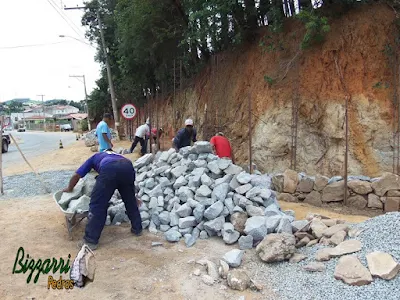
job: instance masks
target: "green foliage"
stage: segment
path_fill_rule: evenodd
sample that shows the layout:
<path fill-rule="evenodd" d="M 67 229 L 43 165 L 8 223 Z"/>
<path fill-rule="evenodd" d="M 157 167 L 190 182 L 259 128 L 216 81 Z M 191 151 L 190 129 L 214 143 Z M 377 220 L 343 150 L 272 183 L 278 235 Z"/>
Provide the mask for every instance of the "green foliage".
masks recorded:
<path fill-rule="evenodd" d="M 87 119 L 85 119 L 81 121 L 81 127 L 82 131 L 88 131 L 89 127 L 88 129 L 88 123 Z"/>
<path fill-rule="evenodd" d="M 7 114 L 22 112 L 24 110 L 23 108 L 23 104 L 20 102 L 16 101 L 12 101 L 7 105 L 8 107 L 9 108 L 5 110 Z"/>
<path fill-rule="evenodd" d="M 271 77 L 267 75 L 264 75 L 264 81 L 268 83 L 270 87 L 272 85 L 277 81 Z"/>
<path fill-rule="evenodd" d="M 379 82 L 376 82 L 372 87 L 376 89 L 388 89 L 390 86 L 390 84 L 386 82 L 384 83 L 383 84 L 380 80 Z"/>
<path fill-rule="evenodd" d="M 330 26 L 326 17 L 318 16 L 314 9 L 310 11 L 306 10 L 302 10 L 296 17 L 301 20 L 304 24 L 306 29 L 306 32 L 304 36 L 301 45 L 301 49 L 305 49 L 316 43 L 321 43 L 324 39 L 326 33 L 330 31 Z"/>

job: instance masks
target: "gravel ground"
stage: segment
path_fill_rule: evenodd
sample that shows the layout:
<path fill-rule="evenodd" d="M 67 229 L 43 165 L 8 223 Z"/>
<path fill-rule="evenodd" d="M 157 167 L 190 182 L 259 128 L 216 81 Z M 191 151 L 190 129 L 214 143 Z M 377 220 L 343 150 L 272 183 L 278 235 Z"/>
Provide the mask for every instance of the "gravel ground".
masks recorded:
<path fill-rule="evenodd" d="M 0 197 L 0 201 L 1 200 L 16 198 L 21 198 L 30 197 L 47 194 L 41 182 L 34 173 L 25 173 L 27 174 L 4 177 L 4 195 Z M 51 191 L 52 194 L 63 189 L 67 186 L 71 176 L 73 175 L 74 171 L 65 170 L 59 171 L 52 171 L 40 173 L 39 174 L 47 186 Z M 92 174 L 89 174 L 85 177 L 91 176 L 95 176 Z"/>
<path fill-rule="evenodd" d="M 359 287 L 346 285 L 341 281 L 334 279 L 334 270 L 339 258 L 334 258 L 325 263 L 326 271 L 322 272 L 308 273 L 301 268 L 310 262 L 314 261 L 315 252 L 319 249 L 326 247 L 317 245 L 313 247 L 303 247 L 298 251 L 308 256 L 306 260 L 296 264 L 291 264 L 287 262 L 281 263 L 269 264 L 258 261 L 254 261 L 250 262 L 249 269 L 257 269 L 256 279 L 269 283 L 280 297 L 280 299 L 329 300 L 343 299 L 350 300 L 355 299 L 359 300 L 370 299 L 396 300 L 400 299 L 400 273 L 392 280 L 388 281 L 377 278 L 369 285 Z M 368 220 L 355 226 L 366 230 L 356 238 L 361 241 L 363 245 L 361 251 L 354 254 L 359 258 L 363 265 L 367 267 L 365 255 L 373 251 L 383 251 L 392 255 L 396 261 L 400 262 L 400 213 L 390 213 Z"/>

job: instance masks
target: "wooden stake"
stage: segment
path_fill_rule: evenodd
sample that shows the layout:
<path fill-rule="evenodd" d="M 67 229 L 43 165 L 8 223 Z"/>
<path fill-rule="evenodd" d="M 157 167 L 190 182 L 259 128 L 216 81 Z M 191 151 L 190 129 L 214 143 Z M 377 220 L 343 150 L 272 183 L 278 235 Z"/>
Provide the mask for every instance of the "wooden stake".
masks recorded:
<path fill-rule="evenodd" d="M 251 175 L 253 170 L 252 161 L 252 129 L 251 112 L 251 94 L 249 91 L 248 101 L 249 115 L 248 113 L 249 123 L 249 157 L 250 167 L 249 169 Z"/>
<path fill-rule="evenodd" d="M 39 175 L 31 165 L 26 158 L 22 152 L 18 144 L 10 132 L 10 136 L 12 140 L 16 146 L 20 153 L 23 158 L 28 165 L 36 175 L 43 185 L 44 189 L 45 187 L 46 192 L 50 193 L 51 192 L 47 187 L 42 179 Z"/>

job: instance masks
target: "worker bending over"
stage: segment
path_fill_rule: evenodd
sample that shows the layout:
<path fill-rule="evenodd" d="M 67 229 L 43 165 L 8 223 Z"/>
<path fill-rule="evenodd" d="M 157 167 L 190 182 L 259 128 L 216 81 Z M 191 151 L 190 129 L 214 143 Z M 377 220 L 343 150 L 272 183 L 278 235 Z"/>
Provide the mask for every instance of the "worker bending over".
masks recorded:
<path fill-rule="evenodd" d="M 211 138 L 210 143 L 212 144 L 213 148 L 214 154 L 221 158 L 226 158 L 231 159 L 234 164 L 234 157 L 232 149 L 229 141 L 224 135 L 222 132 L 218 132 L 215 136 Z"/>
<path fill-rule="evenodd" d="M 141 153 L 142 155 L 146 154 L 147 150 L 147 145 L 146 140 L 145 140 L 147 135 L 150 134 L 150 128 L 149 123 L 150 125 L 149 119 L 147 119 L 146 123 L 142 125 L 137 128 L 135 133 L 135 137 L 130 149 L 130 153 L 132 153 L 138 143 L 139 142 L 141 146 Z"/>
<path fill-rule="evenodd" d="M 185 122 L 185 128 L 180 129 L 173 140 L 173 149 L 174 147 L 177 152 L 181 148 L 188 146 L 190 146 L 192 141 L 193 141 L 193 143 L 197 141 L 196 137 L 197 135 L 196 129 L 193 126 L 193 120 L 188 118 Z"/>
<path fill-rule="evenodd" d="M 108 203 L 117 188 L 125 205 L 127 215 L 131 223 L 131 232 L 139 237 L 142 233 L 142 222 L 138 207 L 138 203 L 135 197 L 135 188 L 134 184 L 135 178 L 135 172 L 131 161 L 123 156 L 111 151 L 104 151 L 93 155 L 81 166 L 71 178 L 68 187 L 62 191 L 70 193 L 81 178 L 82 178 L 93 169 L 99 174 L 96 178 L 96 182 L 92 192 L 89 207 L 88 219 L 83 240 L 78 245 L 79 249 L 85 244 L 94 251 L 97 248 L 100 236 L 105 224 L 107 216 Z"/>

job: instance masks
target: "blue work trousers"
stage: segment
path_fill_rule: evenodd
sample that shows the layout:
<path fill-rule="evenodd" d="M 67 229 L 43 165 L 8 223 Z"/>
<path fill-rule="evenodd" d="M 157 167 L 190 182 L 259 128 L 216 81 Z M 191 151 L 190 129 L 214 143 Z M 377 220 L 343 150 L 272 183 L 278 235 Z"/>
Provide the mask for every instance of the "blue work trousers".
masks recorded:
<path fill-rule="evenodd" d="M 132 230 L 136 233 L 142 231 L 142 220 L 137 205 L 135 194 L 135 189 L 134 185 L 135 175 L 134 169 L 131 161 L 122 158 L 121 160 L 109 163 L 102 167 L 97 177 L 95 185 L 91 195 L 91 200 L 89 206 L 88 222 L 86 226 L 84 239 L 90 243 L 97 244 L 106 221 L 107 215 L 108 203 L 117 188 L 125 205 L 127 215 L 131 222 Z"/>

